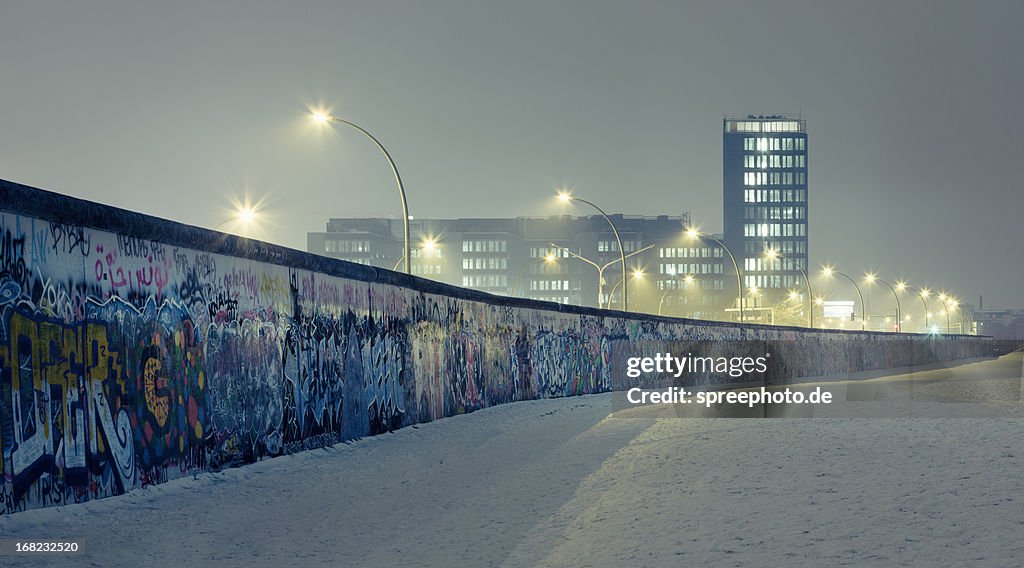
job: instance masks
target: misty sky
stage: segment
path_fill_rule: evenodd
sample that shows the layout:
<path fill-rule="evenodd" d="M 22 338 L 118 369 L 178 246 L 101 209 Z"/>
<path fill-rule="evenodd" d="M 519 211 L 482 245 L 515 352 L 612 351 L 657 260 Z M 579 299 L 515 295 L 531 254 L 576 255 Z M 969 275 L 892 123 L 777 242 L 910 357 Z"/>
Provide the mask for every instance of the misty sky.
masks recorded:
<path fill-rule="evenodd" d="M 309 106 L 323 105 L 374 133 L 394 156 L 408 189 L 411 214 L 423 217 L 547 215 L 564 211 L 551 200 L 555 186 L 567 185 L 607 210 L 635 214 L 675 214 L 688 209 L 705 230 L 721 231 L 721 120 L 724 113 L 802 113 L 809 130 L 810 251 L 812 264 L 831 262 L 850 275 L 870 268 L 885 277 L 953 291 L 972 304 L 984 293 L 986 307 L 1024 307 L 1022 108 L 1023 2 L 733 2 L 483 1 L 217 2 L 0 2 L 0 178 L 206 227 L 224 222 L 233 195 L 266 201 L 264 239 L 304 250 L 306 231 L 322 231 L 328 216 L 400 216 L 400 203 L 386 161 L 356 130 L 322 131 L 303 118 Z"/>

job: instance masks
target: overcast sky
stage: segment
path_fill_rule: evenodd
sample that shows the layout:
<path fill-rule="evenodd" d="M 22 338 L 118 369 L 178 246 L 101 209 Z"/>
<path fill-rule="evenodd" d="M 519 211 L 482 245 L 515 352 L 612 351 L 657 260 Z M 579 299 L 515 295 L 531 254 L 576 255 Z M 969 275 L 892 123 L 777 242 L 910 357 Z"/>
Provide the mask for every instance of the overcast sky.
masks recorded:
<path fill-rule="evenodd" d="M 0 178 L 212 228 L 225 219 L 233 195 L 266 201 L 266 241 L 305 249 L 305 232 L 322 230 L 328 216 L 400 216 L 400 203 L 386 162 L 356 130 L 315 130 L 302 115 L 319 104 L 373 132 L 391 152 L 406 183 L 412 215 L 430 217 L 545 215 L 563 211 L 551 200 L 555 186 L 569 186 L 609 211 L 652 215 L 690 211 L 706 230 L 721 231 L 721 120 L 724 113 L 802 113 L 809 130 L 810 251 L 812 264 L 831 262 L 849 274 L 871 269 L 886 277 L 953 291 L 972 304 L 984 293 L 986 307 L 1024 307 L 1022 89 L 1024 3 L 1019 1 L 781 2 L 467 1 L 254 2 L 0 2 Z"/>

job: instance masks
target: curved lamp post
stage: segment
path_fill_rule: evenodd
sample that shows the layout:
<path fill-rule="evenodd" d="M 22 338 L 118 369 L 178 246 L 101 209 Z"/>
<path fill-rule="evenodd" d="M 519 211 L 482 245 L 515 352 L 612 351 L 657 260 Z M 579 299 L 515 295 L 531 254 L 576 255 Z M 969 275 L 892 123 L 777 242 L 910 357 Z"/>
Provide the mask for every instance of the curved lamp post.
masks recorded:
<path fill-rule="evenodd" d="M 908 289 L 915 291 L 917 296 L 921 299 L 924 308 L 925 326 L 925 330 L 927 331 L 929 327 L 929 312 L 926 300 L 932 292 L 926 288 L 923 289 L 912 286 L 903 281 L 896 281 L 896 290 L 901 291 Z"/>
<path fill-rule="evenodd" d="M 587 263 L 594 267 L 598 272 L 599 285 L 598 290 L 598 307 L 603 308 L 602 303 L 604 280 L 603 272 L 612 265 L 621 262 L 618 260 L 612 261 L 603 265 L 599 265 L 595 262 L 574 252 L 567 248 L 552 242 L 549 245 L 563 251 L 570 256 Z M 624 256 L 628 258 L 642 253 L 655 247 L 655 244 L 652 244 Z M 611 294 L 609 294 L 608 306 L 610 307 L 611 301 Z"/>
<path fill-rule="evenodd" d="M 809 279 L 806 272 L 803 267 L 797 266 L 800 272 L 804 278 L 807 291 L 808 305 L 808 327 L 813 329 L 813 296 Z M 769 259 L 773 260 L 786 257 L 784 256 L 776 250 L 770 249 L 766 249 L 765 254 Z"/>
<path fill-rule="evenodd" d="M 858 294 L 861 306 L 862 318 L 862 330 L 866 330 L 866 318 L 865 307 L 861 291 L 855 280 L 843 273 L 835 270 L 832 266 L 823 266 L 823 274 L 826 278 L 830 278 L 832 275 L 836 275 L 844 277 L 853 284 Z"/>
<path fill-rule="evenodd" d="M 693 227 L 687 229 L 685 233 L 687 237 L 691 238 L 712 240 L 725 250 L 732 262 L 737 278 L 737 299 L 739 306 L 739 311 L 740 323 L 744 322 L 743 298 L 742 300 L 743 289 L 741 275 L 737 262 L 733 254 L 725 244 L 720 240 L 710 235 L 703 233 Z"/>
<path fill-rule="evenodd" d="M 897 310 L 896 314 L 897 326 L 897 333 L 901 332 L 902 318 L 901 307 L 899 297 L 895 288 L 883 279 L 879 278 L 873 273 L 867 273 L 865 276 L 865 281 L 869 284 L 873 284 L 874 282 L 878 282 L 888 287 L 895 297 Z"/>
<path fill-rule="evenodd" d="M 325 112 L 314 112 L 311 116 L 316 122 L 323 124 L 333 122 L 350 126 L 370 138 L 386 158 L 393 172 L 400 194 L 403 212 L 403 222 L 404 244 L 403 259 L 406 273 L 411 275 L 409 221 L 409 215 L 406 194 L 400 175 L 394 162 L 387 150 L 373 135 L 361 127 L 351 122 Z"/>
<path fill-rule="evenodd" d="M 633 271 L 631 278 L 639 280 L 645 276 L 645 273 L 642 269 L 638 268 Z M 611 298 L 614 294 L 620 284 L 624 284 L 624 283 L 627 278 L 622 278 L 614 285 L 609 294 L 609 303 L 610 305 Z"/>
<path fill-rule="evenodd" d="M 693 284 L 695 280 L 693 275 L 689 274 L 683 277 L 682 281 L 684 284 L 684 295 L 690 284 Z M 658 314 L 660 317 L 662 314 L 662 309 L 664 301 L 668 293 L 674 291 L 670 289 L 666 289 L 662 294 L 659 301 Z"/>
<path fill-rule="evenodd" d="M 947 334 L 951 332 L 951 325 L 949 319 L 949 313 L 951 309 L 955 309 L 959 306 L 959 302 L 953 297 L 944 293 L 940 293 L 938 297 L 943 306 L 946 319 L 946 332 Z M 960 326 L 963 326 L 962 322 Z M 961 327 L 961 333 L 963 330 Z"/>
<path fill-rule="evenodd" d="M 541 262 L 548 265 L 553 265 L 557 262 L 556 257 L 552 252 L 539 259 L 534 259 L 529 263 L 521 268 L 513 282 L 509 292 L 509 296 L 515 296 L 516 288 L 525 272 L 529 268 L 533 266 L 533 262 Z"/>
<path fill-rule="evenodd" d="M 558 199 L 565 203 L 576 201 L 589 205 L 598 211 L 609 224 L 616 238 L 620 254 L 620 259 L 623 278 L 623 311 L 628 311 L 628 284 L 626 284 L 626 268 L 625 255 L 620 236 L 614 224 L 608 215 L 602 209 L 592 202 L 563 191 L 558 193 Z"/>

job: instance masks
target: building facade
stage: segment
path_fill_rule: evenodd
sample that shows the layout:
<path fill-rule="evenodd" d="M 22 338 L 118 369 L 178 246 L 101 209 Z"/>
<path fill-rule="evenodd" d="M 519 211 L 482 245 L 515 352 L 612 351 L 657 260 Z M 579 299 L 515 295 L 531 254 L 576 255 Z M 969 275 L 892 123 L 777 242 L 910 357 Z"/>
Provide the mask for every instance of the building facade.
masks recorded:
<path fill-rule="evenodd" d="M 798 298 L 806 303 L 805 276 L 808 266 L 808 146 L 806 122 L 797 115 L 748 115 L 723 117 L 723 174 L 724 242 L 735 255 L 743 276 L 745 304 L 751 307 L 751 316 L 755 317 L 759 306 L 776 305 L 794 292 Z"/>
<path fill-rule="evenodd" d="M 622 309 L 622 270 L 618 243 L 605 218 L 598 216 L 555 216 L 543 218 L 417 219 L 410 221 L 412 274 L 460 286 L 488 292 L 572 304 Z M 610 216 L 621 237 L 627 265 L 630 310 L 686 317 L 724 317 L 725 274 L 723 249 L 712 242 L 688 240 L 684 231 L 689 223 L 689 215 L 652 217 L 616 214 Z M 388 269 L 402 270 L 402 224 L 400 219 L 360 218 L 330 218 L 325 231 L 307 234 L 309 252 Z"/>

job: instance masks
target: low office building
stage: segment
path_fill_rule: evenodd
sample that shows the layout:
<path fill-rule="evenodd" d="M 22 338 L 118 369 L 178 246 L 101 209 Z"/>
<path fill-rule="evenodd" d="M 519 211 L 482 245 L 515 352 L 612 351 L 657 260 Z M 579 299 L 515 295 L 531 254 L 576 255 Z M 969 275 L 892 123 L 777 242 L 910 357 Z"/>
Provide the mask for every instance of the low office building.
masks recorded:
<path fill-rule="evenodd" d="M 419 276 L 487 292 L 563 303 L 622 308 L 622 271 L 618 240 L 602 216 L 563 216 L 538 218 L 415 219 L 410 221 L 411 272 Z M 688 239 L 684 233 L 690 216 L 638 216 L 617 214 L 610 216 L 619 233 L 627 260 L 629 309 L 687 317 L 714 317 L 730 303 L 724 299 L 725 266 L 722 248 L 713 242 Z M 308 233 L 309 252 L 388 269 L 403 270 L 403 227 L 400 219 L 362 218 L 335 218 L 328 221 L 325 232 Z"/>

